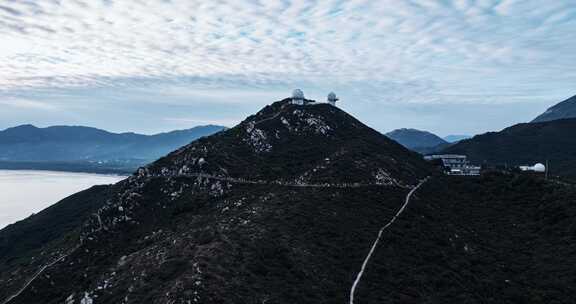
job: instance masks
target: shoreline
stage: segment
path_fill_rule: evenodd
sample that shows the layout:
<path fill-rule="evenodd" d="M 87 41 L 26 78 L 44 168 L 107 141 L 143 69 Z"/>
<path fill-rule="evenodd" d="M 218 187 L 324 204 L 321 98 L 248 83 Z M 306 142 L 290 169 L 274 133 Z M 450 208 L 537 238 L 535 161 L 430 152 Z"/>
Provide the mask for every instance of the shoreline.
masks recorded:
<path fill-rule="evenodd" d="M 131 175 L 140 167 L 146 164 L 136 165 L 136 164 L 125 166 L 114 164 L 107 165 L 94 163 L 56 162 L 20 162 L 0 161 L 0 170 L 5 170 L 18 171 L 22 170 L 37 171 L 51 171 L 77 173 L 87 173 L 108 175 L 127 176 Z"/>

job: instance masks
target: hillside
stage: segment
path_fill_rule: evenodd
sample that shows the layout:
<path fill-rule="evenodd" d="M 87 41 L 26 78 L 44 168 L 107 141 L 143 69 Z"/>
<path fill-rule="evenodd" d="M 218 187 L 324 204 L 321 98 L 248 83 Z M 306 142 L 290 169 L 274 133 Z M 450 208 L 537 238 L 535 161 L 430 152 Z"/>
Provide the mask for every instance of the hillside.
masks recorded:
<path fill-rule="evenodd" d="M 564 119 L 576 118 L 576 96 L 574 96 L 557 104 L 551 107 L 544 113 L 535 118 L 532 122 L 536 123 L 537 122 L 543 122 Z"/>
<path fill-rule="evenodd" d="M 479 178 L 449 178 L 438 174 L 418 155 L 366 126 L 338 108 L 323 104 L 307 106 L 291 105 L 285 100 L 270 105 L 231 129 L 196 141 L 139 170 L 133 176 L 111 187 L 97 188 L 78 194 L 39 214 L 0 231 L 0 264 L 0 299 L 11 298 L 10 303 L 58 303 L 75 304 L 100 303 L 347 303 L 351 287 L 379 230 L 397 214 L 416 185 L 427 176 L 433 176 L 415 194 L 404 212 L 383 236 L 383 241 L 376 249 L 356 292 L 357 303 L 523 303 L 570 302 L 574 289 L 574 246 L 568 240 L 574 232 L 571 219 L 576 213 L 573 187 L 512 175 L 490 175 Z M 50 218 L 58 218 L 57 236 L 33 230 Z M 5 248 L 18 237 L 29 244 L 14 250 Z M 85 207 L 71 215 L 71 207 L 82 202 Z M 68 216 L 76 220 L 66 226 Z"/>
<path fill-rule="evenodd" d="M 54 167 L 74 170 L 74 168 L 87 168 L 93 171 L 103 167 L 109 169 L 117 167 L 133 170 L 137 167 L 152 161 L 200 137 L 210 135 L 223 129 L 219 126 L 201 126 L 190 129 L 157 134 L 148 136 L 134 133 L 125 133 L 117 134 L 94 128 L 74 126 L 59 126 L 40 128 L 30 125 L 19 126 L 0 131 L 0 167 L 10 169 L 41 169 Z"/>
<path fill-rule="evenodd" d="M 505 129 L 499 132 L 493 132 L 476 136 L 471 139 L 462 141 L 442 151 L 442 153 L 457 154 L 465 154 L 474 162 L 480 164 L 505 165 L 511 166 L 526 165 L 531 165 L 539 162 L 544 163 L 549 159 L 551 167 L 550 171 L 554 175 L 576 176 L 576 139 L 573 135 L 576 128 L 576 119 L 566 119 L 540 123 L 519 124 Z"/>
<path fill-rule="evenodd" d="M 413 129 L 408 129 L 404 128 L 402 129 L 398 129 L 385 134 L 387 136 L 392 139 L 396 141 L 405 147 L 414 151 L 421 153 L 436 149 L 436 148 L 448 145 L 448 142 L 434 134 L 430 133 L 430 132 Z"/>

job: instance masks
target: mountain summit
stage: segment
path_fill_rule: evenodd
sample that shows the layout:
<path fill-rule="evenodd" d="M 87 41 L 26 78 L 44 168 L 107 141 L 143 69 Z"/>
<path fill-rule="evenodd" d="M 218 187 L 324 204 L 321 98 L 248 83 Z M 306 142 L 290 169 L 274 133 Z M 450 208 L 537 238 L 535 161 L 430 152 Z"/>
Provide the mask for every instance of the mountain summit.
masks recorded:
<path fill-rule="evenodd" d="M 155 175 L 167 173 L 174 174 L 207 174 L 220 177 L 227 177 L 290 183 L 361 183 L 365 184 L 376 183 L 413 184 L 425 174 L 428 167 L 417 154 L 410 152 L 336 107 L 322 103 L 303 106 L 291 104 L 288 99 L 273 104 L 246 119 L 237 126 L 225 132 L 201 139 L 174 152 L 140 172 Z"/>
<path fill-rule="evenodd" d="M 555 120 L 572 118 L 576 118 L 576 96 L 574 96 L 557 104 L 551 107 L 544 113 L 535 118 L 532 122 L 543 122 Z"/>

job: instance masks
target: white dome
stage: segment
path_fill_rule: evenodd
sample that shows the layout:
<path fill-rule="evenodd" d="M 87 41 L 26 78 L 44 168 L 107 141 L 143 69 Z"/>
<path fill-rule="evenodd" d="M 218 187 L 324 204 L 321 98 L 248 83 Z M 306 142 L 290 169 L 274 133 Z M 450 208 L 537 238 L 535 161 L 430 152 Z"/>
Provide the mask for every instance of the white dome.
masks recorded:
<path fill-rule="evenodd" d="M 532 167 L 533 171 L 538 172 L 546 172 L 546 167 L 542 163 L 538 163 L 536 164 Z"/>
<path fill-rule="evenodd" d="M 292 98 L 295 99 L 304 99 L 304 95 L 303 91 L 299 89 L 295 89 L 292 94 Z"/>
<path fill-rule="evenodd" d="M 334 92 L 330 92 L 328 95 L 327 100 L 330 101 L 336 101 L 338 100 L 335 93 Z"/>

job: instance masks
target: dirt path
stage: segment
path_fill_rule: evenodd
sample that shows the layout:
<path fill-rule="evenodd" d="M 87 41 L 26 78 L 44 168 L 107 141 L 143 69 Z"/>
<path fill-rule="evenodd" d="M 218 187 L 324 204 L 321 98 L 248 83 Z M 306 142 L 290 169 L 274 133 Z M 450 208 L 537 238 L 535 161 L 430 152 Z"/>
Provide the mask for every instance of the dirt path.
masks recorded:
<path fill-rule="evenodd" d="M 376 186 L 385 187 L 393 187 L 408 188 L 408 186 L 402 185 L 396 181 L 391 179 L 389 183 L 353 183 L 345 184 L 347 183 L 337 184 L 319 184 L 297 183 L 293 183 L 278 181 L 249 180 L 245 179 L 228 177 L 222 177 L 199 173 L 191 173 L 189 174 L 183 174 L 173 175 L 169 177 L 203 178 L 236 183 L 243 184 L 268 185 L 277 185 L 291 187 L 316 188 L 351 188 L 372 187 Z M 149 177 L 163 177 L 163 175 L 152 175 Z"/>
<path fill-rule="evenodd" d="M 79 246 L 77 246 L 67 254 L 64 255 L 55 260 L 50 263 L 45 265 L 36 272 L 35 275 L 30 278 L 23 287 L 20 288 L 17 292 L 0 303 L 1 304 L 7 304 L 24 292 L 30 285 L 30 284 L 38 278 L 45 270 L 66 258 L 67 257 L 75 251 L 78 247 Z"/>
<path fill-rule="evenodd" d="M 404 203 L 400 209 L 388 223 L 380 229 L 378 235 L 371 248 L 362 265 L 361 269 L 356 278 L 352 286 L 350 293 L 350 297 L 349 304 L 354 304 L 354 298 L 356 289 L 371 258 L 385 230 L 393 224 L 396 220 L 403 212 L 409 203 L 413 195 L 423 184 L 427 182 L 429 178 L 428 177 L 423 180 L 410 191 L 407 195 Z"/>

